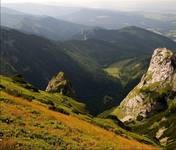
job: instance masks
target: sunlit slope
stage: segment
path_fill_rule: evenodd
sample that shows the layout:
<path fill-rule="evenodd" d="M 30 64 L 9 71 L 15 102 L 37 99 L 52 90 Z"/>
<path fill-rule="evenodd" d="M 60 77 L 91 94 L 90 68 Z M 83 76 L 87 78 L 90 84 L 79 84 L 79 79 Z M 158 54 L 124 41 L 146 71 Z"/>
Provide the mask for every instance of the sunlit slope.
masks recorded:
<path fill-rule="evenodd" d="M 114 63 L 103 69 L 108 73 L 108 74 L 116 78 L 120 79 L 122 85 L 127 86 L 129 86 L 127 85 L 132 83 L 130 82 L 135 82 L 132 84 L 134 84 L 133 86 L 137 84 L 142 76 L 144 74 L 147 69 L 148 63 L 149 65 L 149 60 L 148 56 L 141 56 L 141 58 L 135 57 L 134 57 L 120 61 Z M 134 80 L 138 81 L 136 82 Z"/>
<path fill-rule="evenodd" d="M 1 97 L 0 102 L 1 106 L 0 125 L 2 139 L 0 148 L 12 147 L 26 149 L 101 149 L 99 150 L 108 149 L 144 149 L 149 150 L 156 149 L 155 147 L 139 143 L 133 140 L 126 139 L 122 137 L 118 136 L 99 127 L 92 125 L 73 116 L 60 113 L 50 110 L 44 105 L 35 101 L 30 102 L 25 99 L 18 97 L 12 96 L 4 92 L 1 92 Z"/>
<path fill-rule="evenodd" d="M 21 97 L 28 100 L 28 101 L 32 101 L 34 100 L 42 103 L 47 105 L 49 109 L 50 109 L 61 112 L 67 114 L 84 114 L 88 113 L 86 111 L 85 104 L 81 103 L 78 102 L 69 97 L 67 97 L 58 93 L 53 94 L 39 90 L 32 85 L 28 83 L 20 76 L 9 77 L 1 76 L 0 74 L 0 89 L 5 92 L 9 94 L 17 97 Z"/>

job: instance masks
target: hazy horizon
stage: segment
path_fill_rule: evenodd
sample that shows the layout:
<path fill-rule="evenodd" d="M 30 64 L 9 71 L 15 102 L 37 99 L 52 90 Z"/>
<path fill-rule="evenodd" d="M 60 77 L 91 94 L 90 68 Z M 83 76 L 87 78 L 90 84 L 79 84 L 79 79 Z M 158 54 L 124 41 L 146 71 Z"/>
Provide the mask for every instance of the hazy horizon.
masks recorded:
<path fill-rule="evenodd" d="M 107 9 L 120 10 L 124 10 L 145 11 L 168 11 L 175 11 L 176 9 L 176 1 L 174 0 L 155 0 L 157 1 L 149 0 L 83 0 L 85 1 L 81 0 L 37 0 L 39 1 L 33 0 L 2 0 L 1 2 L 2 4 L 6 4 L 17 3 L 17 4 L 22 3 L 30 3 L 39 4 L 54 5 L 58 6 L 57 5 L 69 7 L 79 7 L 96 8 Z"/>

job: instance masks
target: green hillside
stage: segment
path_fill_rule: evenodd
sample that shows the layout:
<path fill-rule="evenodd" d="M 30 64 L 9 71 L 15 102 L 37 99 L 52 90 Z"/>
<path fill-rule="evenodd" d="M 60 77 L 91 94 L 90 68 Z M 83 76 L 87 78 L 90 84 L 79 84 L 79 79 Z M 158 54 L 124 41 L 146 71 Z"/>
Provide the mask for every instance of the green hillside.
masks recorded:
<path fill-rule="evenodd" d="M 71 82 L 76 93 L 76 97 L 82 102 L 87 104 L 92 113 L 97 113 L 116 104 L 120 101 L 122 94 L 121 90 L 122 88 L 120 82 L 116 79 L 114 79 L 106 74 L 101 68 L 98 64 L 89 57 L 87 57 L 81 53 L 75 51 L 71 51 L 65 44 L 61 43 L 55 43 L 44 38 L 38 36 L 25 34 L 11 29 L 6 28 L 2 28 L 1 37 L 1 55 L 2 53 L 1 61 L 3 61 L 2 67 L 1 74 L 10 74 L 16 72 L 23 75 L 25 79 L 37 87 L 43 89 L 45 89 L 48 83 L 52 76 L 60 71 L 63 71 Z M 110 99 L 110 101 L 107 100 Z"/>
<path fill-rule="evenodd" d="M 117 116 L 118 118 L 128 126 L 131 127 L 132 131 L 149 137 L 153 139 L 153 141 L 160 143 L 165 149 L 171 150 L 176 148 L 175 138 L 176 126 L 175 114 L 176 112 L 176 55 L 172 51 L 165 48 L 159 48 L 154 51 L 152 56 L 150 64 L 148 69 L 134 89 L 129 93 L 119 106 L 115 108 L 105 112 L 101 114 L 101 117 L 105 117 L 109 115 Z"/>
<path fill-rule="evenodd" d="M 130 27 L 119 30 L 107 30 L 97 29 L 94 34 L 90 36 L 90 39 L 86 40 L 79 40 L 63 42 L 54 42 L 38 36 L 25 34 L 18 31 L 7 28 L 2 28 L 1 37 L 2 49 L 1 47 L 2 55 L 1 59 L 2 65 L 1 74 L 15 74 L 13 73 L 23 74 L 24 78 L 39 88 L 45 89 L 49 80 L 52 76 L 60 71 L 63 71 L 72 83 L 75 90 L 77 98 L 82 102 L 86 103 L 91 113 L 96 114 L 112 107 L 120 103 L 123 98 L 133 87 L 138 80 L 138 77 L 134 79 L 130 77 L 126 88 L 122 87 L 123 82 L 121 79 L 115 78 L 108 74 L 104 69 L 114 63 L 128 59 L 139 58 L 143 59 L 144 54 L 150 55 L 152 49 L 158 46 L 176 47 L 176 43 L 171 40 L 162 36 L 140 28 L 134 27 Z M 130 70 L 123 73 L 123 80 L 128 77 Z M 136 65 L 137 63 L 138 59 L 136 59 Z"/>
<path fill-rule="evenodd" d="M 75 50 L 75 51 L 79 51 L 83 53 L 83 54 L 91 57 L 92 58 L 101 65 L 103 66 L 110 65 L 115 62 L 125 59 L 133 57 L 143 57 L 140 55 L 149 55 L 149 58 L 155 48 L 162 47 L 166 47 L 170 49 L 175 49 L 176 47 L 176 43 L 170 39 L 161 35 L 142 28 L 131 26 L 132 27 L 128 27 L 117 30 L 95 29 L 90 31 L 84 32 L 86 33 L 76 35 L 75 38 L 76 38 L 83 41 L 75 41 L 65 42 L 71 46 L 69 47 Z M 84 40 L 85 35 L 87 40 Z"/>
<path fill-rule="evenodd" d="M 122 60 L 112 64 L 105 68 L 104 69 L 108 74 L 114 77 L 119 79 L 121 82 L 123 86 L 126 90 L 127 92 L 134 87 L 138 83 L 142 76 L 146 71 L 149 63 L 149 59 L 148 56 L 141 56 L 140 58 L 136 57 L 131 58 Z"/>
<path fill-rule="evenodd" d="M 29 101 L 31 101 L 34 99 L 39 102 L 46 104 L 49 108 L 53 110 L 60 111 L 66 114 L 75 114 L 73 113 L 87 114 L 85 106 L 85 104 L 80 103 L 76 101 L 69 97 L 67 97 L 57 93 L 48 93 L 40 90 L 28 83 L 24 80 L 24 78 L 19 75 L 17 75 L 11 78 L 3 76 L 0 76 L 0 84 L 1 90 L 2 90 L 7 93 L 16 97 L 20 97 L 25 99 Z"/>
<path fill-rule="evenodd" d="M 133 27 L 128 27 L 117 30 L 108 30 L 97 28 L 97 29 L 85 32 L 83 34 L 79 34 L 74 37 L 79 40 L 63 42 L 68 46 L 68 50 L 70 50 L 73 52 L 79 52 L 83 56 L 90 58 L 100 65 L 103 70 L 113 77 L 120 80 L 121 83 L 125 89 L 123 91 L 125 96 L 139 81 L 143 74 L 146 70 L 153 50 L 158 47 L 166 47 L 175 50 L 176 46 L 176 43 L 170 39 L 161 35 L 152 32 L 138 27 L 132 26 Z M 85 40 L 84 38 L 88 38 Z"/>
<path fill-rule="evenodd" d="M 166 110 L 157 114 L 150 118 L 142 121 L 137 121 L 134 123 L 128 125 L 131 126 L 133 132 L 136 132 L 140 134 L 145 135 L 151 138 L 155 141 L 160 140 L 161 145 L 167 149 L 168 150 L 172 150 L 176 148 L 176 143 L 175 138 L 176 140 L 176 135 L 174 134 L 176 131 L 176 121 L 175 117 L 176 113 L 176 99 L 172 100 L 171 99 L 168 103 L 169 108 Z M 157 137 L 158 139 L 155 138 Z"/>
<path fill-rule="evenodd" d="M 124 126 L 118 120 L 116 121 L 109 119 L 92 118 L 85 109 L 85 105 L 74 100 L 68 97 L 62 95 L 58 93 L 53 94 L 39 90 L 30 84 L 26 82 L 21 76 L 17 76 L 11 77 L 0 76 L 0 104 L 1 108 L 0 115 L 0 149 L 22 149 L 26 150 L 31 149 L 48 149 L 74 149 L 98 149 L 102 150 L 109 149 L 119 150 L 124 147 L 124 142 L 127 150 L 133 148 L 137 150 L 143 149 L 147 150 L 151 149 L 152 150 L 160 148 L 156 144 L 149 139 L 143 136 L 138 135 L 130 132 L 122 128 Z M 150 145 L 155 145 L 155 147 Z"/>

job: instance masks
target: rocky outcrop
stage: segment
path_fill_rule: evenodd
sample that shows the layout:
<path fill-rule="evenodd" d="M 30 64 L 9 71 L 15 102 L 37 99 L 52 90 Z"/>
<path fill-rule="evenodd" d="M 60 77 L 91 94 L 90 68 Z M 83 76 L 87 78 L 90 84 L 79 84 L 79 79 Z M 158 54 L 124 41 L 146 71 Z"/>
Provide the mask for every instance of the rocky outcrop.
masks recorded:
<path fill-rule="evenodd" d="M 70 97 L 74 97 L 75 93 L 71 85 L 71 83 L 67 78 L 66 80 L 64 72 L 60 72 L 57 74 L 50 80 L 48 85 L 46 89 L 47 92 L 55 93 L 59 93 L 63 95 L 69 96 Z"/>
<path fill-rule="evenodd" d="M 145 117 L 148 117 L 157 112 L 166 108 L 167 106 L 167 100 L 171 93 L 175 93 L 176 91 L 176 64 L 176 55 L 173 54 L 173 52 L 165 48 L 159 48 L 154 51 L 148 70 L 144 76 L 142 77 L 141 81 L 127 96 L 121 103 L 119 107 L 113 112 L 116 115 L 123 121 L 125 121 L 137 119 L 141 119 Z"/>

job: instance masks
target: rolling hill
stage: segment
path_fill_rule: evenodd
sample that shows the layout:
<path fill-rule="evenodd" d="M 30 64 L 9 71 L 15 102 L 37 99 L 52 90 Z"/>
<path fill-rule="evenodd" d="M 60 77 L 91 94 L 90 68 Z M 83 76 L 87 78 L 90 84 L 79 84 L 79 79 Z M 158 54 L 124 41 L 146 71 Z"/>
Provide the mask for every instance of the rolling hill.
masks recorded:
<path fill-rule="evenodd" d="M 132 27 L 128 27 L 117 30 L 113 30 L 99 29 L 99 28 L 85 32 L 81 34 L 75 35 L 74 39 L 75 38 L 82 41 L 65 42 L 68 44 L 70 43 L 72 45 L 69 47 L 75 47 L 75 52 L 77 49 L 80 51 L 84 54 L 88 55 L 96 61 L 101 65 L 110 65 L 110 64 L 123 59 L 137 56 L 139 57 L 142 55 L 151 55 L 152 53 L 152 49 L 154 49 L 158 47 L 167 47 L 171 49 L 175 49 L 176 47 L 176 43 L 170 39 L 161 35 L 152 32 L 139 27 L 131 26 Z M 86 40 L 84 40 L 85 38 L 86 36 Z"/>

